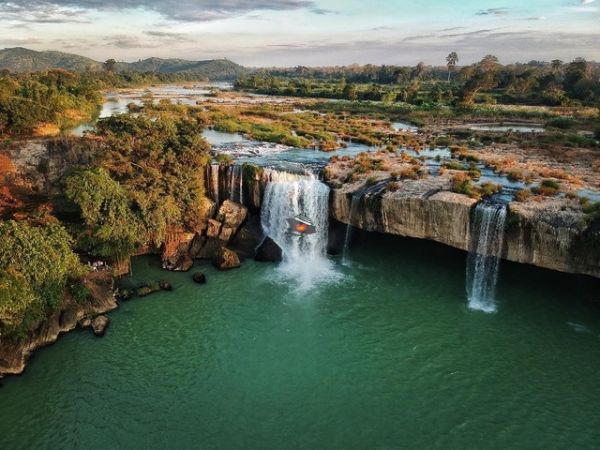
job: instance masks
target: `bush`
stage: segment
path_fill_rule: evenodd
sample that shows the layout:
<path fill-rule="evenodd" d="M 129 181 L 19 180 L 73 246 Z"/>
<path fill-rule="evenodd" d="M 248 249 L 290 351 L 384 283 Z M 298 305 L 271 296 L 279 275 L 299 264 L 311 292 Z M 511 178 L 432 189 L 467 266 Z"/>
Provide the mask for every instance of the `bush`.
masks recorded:
<path fill-rule="evenodd" d="M 560 117 L 558 118 L 552 119 L 547 122 L 546 122 L 545 126 L 548 127 L 562 129 L 570 129 L 574 127 L 576 123 L 573 119 L 568 118 L 564 117 Z"/>
<path fill-rule="evenodd" d="M 522 189 L 522 190 L 517 191 L 515 195 L 515 201 L 519 202 L 523 202 L 527 201 L 530 197 L 531 196 L 531 192 L 530 191 L 526 189 Z"/>
<path fill-rule="evenodd" d="M 4 222 L 0 221 L 0 337 L 21 337 L 38 325 L 48 313 L 57 310 L 63 302 L 67 281 L 79 278 L 85 273 L 85 269 L 72 249 L 72 239 L 63 227 L 56 224 L 41 226 L 33 226 L 23 222 L 8 221 Z"/>
<path fill-rule="evenodd" d="M 79 303 L 83 303 L 89 300 L 91 296 L 91 291 L 87 287 L 80 283 L 76 283 L 69 286 L 69 291 L 74 300 Z"/>
<path fill-rule="evenodd" d="M 373 185 L 377 184 L 378 180 L 376 177 L 372 176 L 371 176 L 367 178 L 365 182 L 365 186 L 368 187 L 375 186 Z"/>

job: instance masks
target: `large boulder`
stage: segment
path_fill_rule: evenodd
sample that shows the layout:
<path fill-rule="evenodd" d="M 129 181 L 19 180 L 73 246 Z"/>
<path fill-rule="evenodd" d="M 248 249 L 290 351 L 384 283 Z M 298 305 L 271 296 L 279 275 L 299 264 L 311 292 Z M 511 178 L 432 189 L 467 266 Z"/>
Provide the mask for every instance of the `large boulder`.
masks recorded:
<path fill-rule="evenodd" d="M 168 270 L 177 271 L 187 271 L 193 266 L 193 261 L 190 255 L 190 249 L 196 233 L 176 232 L 172 232 L 167 234 L 164 245 L 162 254 L 163 268 Z"/>
<path fill-rule="evenodd" d="M 235 251 L 240 256 L 244 258 L 254 258 L 255 256 L 257 247 L 261 244 L 264 239 L 264 234 L 259 215 L 252 215 L 238 231 L 233 240 L 229 243 L 228 247 Z"/>
<path fill-rule="evenodd" d="M 224 271 L 240 267 L 240 261 L 238 255 L 233 251 L 222 246 L 217 253 L 213 261 L 214 266 L 220 270 Z"/>
<path fill-rule="evenodd" d="M 260 245 L 257 249 L 256 254 L 254 260 L 261 262 L 278 262 L 282 261 L 283 257 L 283 253 L 281 248 L 271 238 L 267 236 Z"/>
<path fill-rule="evenodd" d="M 248 214 L 248 209 L 241 204 L 226 200 L 221 206 L 216 217 L 216 221 L 220 222 L 222 226 L 218 235 L 220 240 L 227 242 L 234 236 L 239 228 L 246 219 Z"/>
<path fill-rule="evenodd" d="M 99 336 L 103 336 L 105 333 L 105 331 L 109 324 L 109 318 L 103 315 L 100 315 L 93 319 L 91 323 L 92 328 L 94 335 Z"/>

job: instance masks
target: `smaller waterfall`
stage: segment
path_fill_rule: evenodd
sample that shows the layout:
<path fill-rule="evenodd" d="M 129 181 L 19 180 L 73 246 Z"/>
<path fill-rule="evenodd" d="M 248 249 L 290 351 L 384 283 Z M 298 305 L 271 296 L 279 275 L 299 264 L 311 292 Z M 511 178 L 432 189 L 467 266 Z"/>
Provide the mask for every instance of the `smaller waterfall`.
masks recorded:
<path fill-rule="evenodd" d="M 349 253 L 351 240 L 352 236 L 354 219 L 356 215 L 360 202 L 361 196 L 361 192 L 359 191 L 354 193 L 351 200 L 351 204 L 349 216 L 348 220 L 349 222 L 346 227 L 346 230 L 344 244 L 342 255 L 342 264 L 349 265 Z"/>
<path fill-rule="evenodd" d="M 218 205 L 220 204 L 220 165 L 216 164 L 211 164 L 207 166 L 206 180 L 207 180 L 208 193 L 211 199 Z"/>
<path fill-rule="evenodd" d="M 495 294 L 504 236 L 504 228 L 507 211 L 506 205 L 482 202 L 477 205 L 473 213 L 471 237 L 471 250 L 468 257 L 466 282 L 469 308 L 489 312 L 496 311 Z"/>
<path fill-rule="evenodd" d="M 243 204 L 243 167 L 240 165 L 231 165 L 227 167 L 227 187 L 229 195 L 228 196 L 229 200 L 242 204 Z"/>

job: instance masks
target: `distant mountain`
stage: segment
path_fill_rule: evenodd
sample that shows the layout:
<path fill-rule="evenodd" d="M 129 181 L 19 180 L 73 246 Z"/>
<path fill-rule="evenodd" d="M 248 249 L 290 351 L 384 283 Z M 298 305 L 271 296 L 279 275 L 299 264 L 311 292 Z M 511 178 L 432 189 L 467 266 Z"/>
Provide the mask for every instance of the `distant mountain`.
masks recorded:
<path fill-rule="evenodd" d="M 96 70 L 101 68 L 101 63 L 88 58 L 76 55 L 53 51 L 39 52 L 23 48 L 12 48 L 8 49 L 0 50 L 0 70 L 7 69 L 13 72 L 28 72 L 45 70 L 53 68 L 59 68 L 72 71 L 83 71 L 87 69 Z"/>
<path fill-rule="evenodd" d="M 200 78 L 215 80 L 233 79 L 247 70 L 243 67 L 227 59 L 197 61 L 191 61 L 179 59 L 170 59 L 150 58 L 132 63 L 119 62 L 116 66 L 118 71 L 142 72 L 148 72 L 168 74 L 180 74 Z M 7 69 L 13 72 L 28 72 L 46 70 L 54 68 L 58 68 L 72 71 L 101 70 L 104 65 L 100 62 L 77 55 L 51 51 L 44 51 L 40 52 L 22 48 L 12 48 L 0 50 L 0 70 Z"/>

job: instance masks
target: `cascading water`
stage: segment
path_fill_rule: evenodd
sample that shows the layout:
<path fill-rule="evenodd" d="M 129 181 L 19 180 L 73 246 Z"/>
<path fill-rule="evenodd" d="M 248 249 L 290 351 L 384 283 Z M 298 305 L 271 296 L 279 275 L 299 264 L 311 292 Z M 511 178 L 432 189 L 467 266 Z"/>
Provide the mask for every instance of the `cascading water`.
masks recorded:
<path fill-rule="evenodd" d="M 326 250 L 328 234 L 328 215 L 329 188 L 313 176 L 306 176 L 274 171 L 266 174 L 270 180 L 266 187 L 264 197 L 261 214 L 262 225 L 265 233 L 275 241 L 283 250 L 283 261 L 278 269 L 279 273 L 286 282 L 296 282 L 301 291 L 309 289 L 322 282 L 328 282 L 335 281 L 339 276 L 326 256 Z M 316 228 L 317 232 L 311 235 L 295 235 L 289 232 L 289 225 L 287 220 L 298 215 L 305 215 L 311 219 Z"/>
<path fill-rule="evenodd" d="M 353 228 L 353 224 L 354 218 L 356 214 L 361 197 L 361 192 L 357 192 L 352 195 L 351 204 L 349 218 L 349 222 L 346 227 L 346 231 L 343 250 L 342 255 L 342 264 L 347 265 L 349 264 L 349 251 Z"/>
<path fill-rule="evenodd" d="M 489 312 L 496 311 L 495 292 L 503 243 L 505 222 L 507 211 L 505 204 L 498 204 L 482 202 L 477 205 L 474 211 L 472 223 L 471 248 L 467 263 L 467 277 L 466 282 L 469 308 Z"/>
<path fill-rule="evenodd" d="M 243 170 L 242 166 L 238 165 L 232 165 L 227 167 L 227 173 L 229 196 L 229 200 L 237 202 L 243 204 Z"/>

